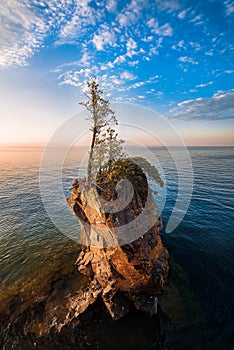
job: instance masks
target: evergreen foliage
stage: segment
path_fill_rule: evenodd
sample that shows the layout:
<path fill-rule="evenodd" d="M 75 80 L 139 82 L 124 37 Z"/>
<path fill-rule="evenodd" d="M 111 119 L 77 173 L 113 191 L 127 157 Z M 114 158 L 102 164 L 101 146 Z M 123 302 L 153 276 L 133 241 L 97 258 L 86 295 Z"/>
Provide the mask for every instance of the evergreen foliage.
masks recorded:
<path fill-rule="evenodd" d="M 86 183 L 89 187 L 93 183 L 101 190 L 109 186 L 109 191 L 112 187 L 113 192 L 118 180 L 127 179 L 136 185 L 135 187 L 141 186 L 141 179 L 145 184 L 145 174 L 142 178 L 142 174 L 146 173 L 150 179 L 155 181 L 159 186 L 163 187 L 163 182 L 157 169 L 145 159 L 141 157 L 129 158 L 123 148 L 124 139 L 118 139 L 118 135 L 113 126 L 118 124 L 114 111 L 110 107 L 110 102 L 103 98 L 103 92 L 99 87 L 96 77 L 94 75 L 87 84 L 87 91 L 85 94 L 88 101 L 80 103 L 88 110 L 88 119 L 91 123 L 92 138 L 89 153 L 86 179 Z M 139 168 L 143 170 L 139 174 Z"/>
<path fill-rule="evenodd" d="M 117 125 L 118 123 L 114 112 L 110 107 L 110 102 L 103 98 L 103 92 L 99 87 L 96 76 L 94 76 L 89 83 L 87 81 L 87 91 L 85 94 L 87 98 L 86 102 L 79 103 L 86 108 L 89 114 L 88 119 L 91 123 L 92 139 L 89 154 L 86 179 L 86 183 L 89 185 L 94 182 L 96 174 L 105 171 L 110 171 L 114 163 L 119 159 L 125 157 L 122 145 L 124 142 L 122 139 L 118 141 L 118 135 L 112 127 L 113 124 Z"/>

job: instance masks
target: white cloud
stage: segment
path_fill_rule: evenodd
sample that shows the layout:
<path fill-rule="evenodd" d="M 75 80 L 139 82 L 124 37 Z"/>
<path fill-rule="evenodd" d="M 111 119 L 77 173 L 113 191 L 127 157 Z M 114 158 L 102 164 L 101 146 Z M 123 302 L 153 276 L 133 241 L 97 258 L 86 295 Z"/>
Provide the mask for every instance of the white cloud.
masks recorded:
<path fill-rule="evenodd" d="M 90 57 L 88 53 L 86 52 L 88 51 L 85 51 L 80 61 L 79 62 L 80 64 L 86 66 L 90 66 Z"/>
<path fill-rule="evenodd" d="M 178 43 L 173 45 L 172 48 L 172 49 L 176 50 L 180 50 L 181 48 L 185 48 L 184 45 L 184 40 L 180 40 Z"/>
<path fill-rule="evenodd" d="M 153 18 L 147 22 L 147 24 L 151 30 L 153 32 L 159 35 L 166 36 L 172 36 L 173 34 L 173 30 L 169 23 L 165 23 L 164 25 L 160 26 L 159 25 L 158 21 Z"/>
<path fill-rule="evenodd" d="M 106 63 L 102 63 L 100 67 L 101 70 L 105 70 L 114 68 L 117 65 L 121 65 L 126 62 L 127 62 L 129 66 L 136 66 L 139 62 L 139 60 L 132 61 L 128 61 L 129 59 L 138 54 L 142 54 L 146 52 L 143 49 L 137 50 L 137 44 L 133 38 L 129 38 L 127 42 L 126 43 L 126 53 L 122 55 L 117 56 L 113 61 L 110 61 Z M 104 50 L 104 45 L 105 45 L 109 44 L 111 39 L 110 38 L 106 33 L 110 33 L 111 32 L 106 31 L 105 35 L 100 35 L 95 37 L 93 42 L 97 49 L 98 50 Z M 116 38 L 114 38 L 113 42 L 114 42 Z M 107 37 L 108 41 L 106 42 Z M 128 73 L 123 73 L 126 74 Z M 130 79 L 130 74 L 129 77 Z"/>
<path fill-rule="evenodd" d="M 110 61 L 106 63 L 103 63 L 101 66 L 101 70 L 105 70 L 110 68 L 114 68 L 115 65 L 119 65 L 123 64 L 126 60 L 126 55 L 120 55 L 115 58 L 113 62 Z"/>
<path fill-rule="evenodd" d="M 135 50 L 137 47 L 137 43 L 133 40 L 135 39 L 131 38 L 127 41 L 126 47 L 127 51 L 126 55 L 129 57 L 133 57 L 132 56 L 137 54 L 136 50 Z"/>
<path fill-rule="evenodd" d="M 136 23 L 139 18 L 141 14 L 142 10 L 147 3 L 145 0 L 131 0 L 130 4 L 125 7 L 121 13 L 117 16 L 117 19 L 121 27 L 122 26 L 128 26 L 133 24 Z"/>
<path fill-rule="evenodd" d="M 137 66 L 139 64 L 139 60 L 136 60 L 128 62 L 128 65 L 131 66 Z"/>
<path fill-rule="evenodd" d="M 156 32 L 154 31 L 158 30 L 158 21 L 156 19 L 152 18 L 147 22 L 148 27 L 153 29 L 152 30 L 152 31 Z"/>
<path fill-rule="evenodd" d="M 194 65 L 200 64 L 192 58 L 187 56 L 182 56 L 177 59 L 181 62 L 188 63 L 190 63 Z"/>
<path fill-rule="evenodd" d="M 41 45 L 43 41 L 47 27 L 42 18 L 34 13 L 33 8 L 28 0 L 23 2 L 16 0 L 7 0 L 0 2 L 0 15 L 1 19 L 0 24 L 0 67 L 17 66 L 25 66 L 28 60 Z"/>
<path fill-rule="evenodd" d="M 87 68 L 83 69 L 83 68 L 77 71 L 68 71 L 64 73 L 61 73 L 58 77 L 60 87 L 61 86 L 66 85 L 70 85 L 76 87 L 83 87 L 84 85 L 84 81 L 90 78 L 91 76 L 96 74 L 97 72 L 97 67 L 93 67 L 91 68 Z"/>
<path fill-rule="evenodd" d="M 163 41 L 163 37 L 159 37 L 157 41 L 157 46 L 158 48 L 163 46 L 161 45 Z"/>
<path fill-rule="evenodd" d="M 100 29 L 98 34 L 94 34 L 93 40 L 92 41 L 97 50 L 100 51 L 104 50 L 105 46 L 115 44 L 116 40 L 116 36 L 115 33 L 106 28 L 107 29 L 101 30 Z"/>
<path fill-rule="evenodd" d="M 182 48 L 184 45 L 184 40 L 180 40 L 178 43 L 178 47 Z"/>
<path fill-rule="evenodd" d="M 194 47 L 195 52 L 200 51 L 201 50 L 201 46 L 200 43 L 196 42 L 189 42 L 189 44 L 190 44 L 193 49 Z"/>
<path fill-rule="evenodd" d="M 95 10 L 91 7 L 89 5 L 90 0 L 81 0 L 73 2 L 72 0 L 67 0 L 69 1 L 64 0 L 60 1 L 58 0 L 54 0 L 57 11 L 55 12 L 60 13 L 61 9 L 60 2 L 65 9 L 64 16 L 65 14 L 64 22 L 61 27 L 57 44 L 71 43 L 75 43 L 80 36 L 80 35 L 88 25 L 95 25 L 96 19 L 101 13 L 101 11 L 97 9 Z"/>
<path fill-rule="evenodd" d="M 230 74 L 234 73 L 234 70 L 225 70 L 225 73 Z"/>
<path fill-rule="evenodd" d="M 156 47 L 151 47 L 149 51 L 150 56 L 154 55 L 158 55 L 159 53 Z"/>
<path fill-rule="evenodd" d="M 135 80 L 136 78 L 137 77 L 128 71 L 126 69 L 125 71 L 121 73 L 120 78 L 126 80 Z"/>
<path fill-rule="evenodd" d="M 106 6 L 107 10 L 110 12 L 115 12 L 117 7 L 117 1 L 115 0 L 108 0 Z"/>
<path fill-rule="evenodd" d="M 210 98 L 199 98 L 192 100 L 187 100 L 180 103 L 174 108 L 170 110 L 173 116 L 178 119 L 191 120 L 197 119 L 202 120 L 202 119 L 211 120 L 227 119 L 234 118 L 234 89 L 227 91 L 219 91 Z"/>
<path fill-rule="evenodd" d="M 234 11 L 234 2 L 231 0 L 226 0 L 228 1 L 224 1 L 224 3 L 226 15 L 231 15 Z"/>
<path fill-rule="evenodd" d="M 119 64 L 125 62 L 126 60 L 125 56 L 123 55 L 119 55 L 121 56 L 116 57 L 113 63 L 115 64 Z"/>
<path fill-rule="evenodd" d="M 173 34 L 173 30 L 169 23 L 167 23 L 162 26 L 158 28 L 158 34 L 164 36 L 172 36 Z"/>
<path fill-rule="evenodd" d="M 111 83 L 115 84 L 116 85 L 123 85 L 124 84 L 123 80 L 119 79 L 116 75 L 112 75 L 110 78 Z"/>
<path fill-rule="evenodd" d="M 164 11 L 173 12 L 171 11 L 178 10 L 180 7 L 180 5 L 178 1 L 174 0 L 163 0 L 165 1 L 158 0 L 157 3 L 157 4 L 159 8 L 159 10 Z"/>
<path fill-rule="evenodd" d="M 213 56 L 214 54 L 214 50 L 212 49 L 210 50 L 205 52 L 205 55 L 208 56 Z"/>
<path fill-rule="evenodd" d="M 143 37 L 142 41 L 146 42 L 150 42 L 155 38 L 152 36 L 148 36 L 144 38 Z"/>
<path fill-rule="evenodd" d="M 164 94 L 165 93 L 161 91 L 157 91 L 155 94 L 155 96 L 159 98 L 163 96 Z"/>
<path fill-rule="evenodd" d="M 158 80 L 159 76 L 160 75 L 155 75 L 151 77 L 146 81 L 149 82 L 150 82 Z"/>
<path fill-rule="evenodd" d="M 189 21 L 189 22 L 194 23 L 195 23 L 201 20 L 202 16 L 201 14 L 194 17 L 194 18 Z"/>
<path fill-rule="evenodd" d="M 43 46 L 46 36 L 54 29 L 58 34 L 58 39 L 55 44 L 73 43 L 77 41 L 82 31 L 82 28 L 95 23 L 94 9 L 88 6 L 89 0 L 81 0 L 77 1 L 71 0 L 49 0 L 45 1 L 35 0 L 5 0 L 0 2 L 0 15 L 1 19 L 0 26 L 0 67 L 17 66 L 22 66 L 27 65 L 29 60 L 39 48 Z M 96 10 L 95 15 L 100 17 L 100 11 Z"/>
<path fill-rule="evenodd" d="M 213 84 L 215 82 L 211 81 L 207 83 L 202 83 L 195 86 L 198 88 L 202 88 Z"/>
<path fill-rule="evenodd" d="M 135 82 L 137 83 L 133 84 L 132 88 L 133 86 L 133 88 L 137 88 L 141 86 L 145 85 L 145 82 Z"/>
<path fill-rule="evenodd" d="M 179 13 L 177 17 L 180 19 L 184 19 L 185 18 L 187 13 L 189 10 L 190 9 L 187 9 L 183 10 Z"/>
<path fill-rule="evenodd" d="M 129 102 L 134 101 L 137 99 L 134 97 L 127 97 L 117 96 L 119 97 L 114 97 L 113 100 L 114 101 Z"/>

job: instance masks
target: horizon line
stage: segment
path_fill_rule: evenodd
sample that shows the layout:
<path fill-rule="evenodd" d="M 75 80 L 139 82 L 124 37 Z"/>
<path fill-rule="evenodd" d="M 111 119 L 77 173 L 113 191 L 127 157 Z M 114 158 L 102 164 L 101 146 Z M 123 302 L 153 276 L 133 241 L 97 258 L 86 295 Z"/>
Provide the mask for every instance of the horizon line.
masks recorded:
<path fill-rule="evenodd" d="M 177 145 L 170 145 L 166 146 L 160 145 L 143 145 L 144 147 L 153 148 L 165 148 L 169 147 L 178 148 L 185 148 L 183 147 L 192 148 L 202 147 L 213 148 L 217 147 L 221 148 L 234 147 L 234 143 L 233 145 L 204 145 L 200 144 L 202 145 L 183 145 L 185 146 Z M 19 149 L 38 149 L 43 150 L 44 148 L 45 150 L 46 146 L 42 146 L 18 145 L 20 146 L 14 145 L 7 145 L 1 146 L 0 144 L 0 150 L 10 149 L 14 150 Z M 70 149 L 90 148 L 89 147 L 89 145 L 85 146 L 71 146 Z M 63 146 L 58 146 L 48 147 L 47 148 L 52 149 L 60 149 L 68 146 L 65 145 Z M 127 147 L 132 148 L 138 148 L 138 146 L 132 145 L 127 145 Z"/>

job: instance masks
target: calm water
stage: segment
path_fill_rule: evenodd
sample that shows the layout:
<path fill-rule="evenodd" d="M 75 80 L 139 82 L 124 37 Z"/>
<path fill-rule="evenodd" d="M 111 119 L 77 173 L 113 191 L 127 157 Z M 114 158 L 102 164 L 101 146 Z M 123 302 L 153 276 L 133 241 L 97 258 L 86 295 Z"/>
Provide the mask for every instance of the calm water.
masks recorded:
<path fill-rule="evenodd" d="M 233 309 L 232 298 L 234 270 L 233 255 L 234 242 L 233 231 L 233 172 L 234 148 L 191 148 L 190 152 L 194 173 L 194 190 L 190 206 L 182 222 L 173 233 L 169 234 L 162 232 L 163 240 L 174 260 L 180 264 L 188 276 L 190 286 L 202 307 L 202 311 L 207 317 L 207 335 L 212 338 L 217 349 L 231 349 L 233 329 Z M 1 149 L 0 154 L 0 265 L 0 291 L 3 292 L 18 280 L 34 277 L 45 263 L 45 259 L 49 260 L 63 255 L 65 250 L 76 249 L 76 243 L 59 232 L 48 217 L 41 200 L 39 188 L 39 166 L 41 155 L 41 149 L 23 149 L 7 150 Z M 163 167 L 166 183 L 167 194 L 166 206 L 163 212 L 163 220 L 165 225 L 175 203 L 177 188 L 177 179 L 175 166 L 165 150 L 155 148 L 151 150 Z M 76 150 L 69 153 L 63 169 L 63 181 L 65 196 L 69 195 L 73 179 L 77 176 L 77 170 L 82 154 Z M 76 224 L 76 220 L 69 211 L 63 212 L 58 207 L 57 215 L 71 227 Z M 56 164 L 51 163 L 48 173 L 48 193 L 53 199 L 53 193 L 50 192 L 50 179 L 53 179 L 53 170 Z M 78 238 L 78 232 L 71 232 L 71 237 Z M 159 198 L 163 195 L 160 191 Z"/>

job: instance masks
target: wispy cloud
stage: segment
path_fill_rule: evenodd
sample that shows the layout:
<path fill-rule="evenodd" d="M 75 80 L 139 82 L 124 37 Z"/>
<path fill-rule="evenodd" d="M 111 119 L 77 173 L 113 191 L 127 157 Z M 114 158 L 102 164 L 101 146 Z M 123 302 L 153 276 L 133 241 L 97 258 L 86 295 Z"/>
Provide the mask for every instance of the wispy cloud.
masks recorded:
<path fill-rule="evenodd" d="M 90 56 L 88 52 L 86 51 L 85 51 L 82 56 L 79 62 L 80 62 L 80 64 L 85 66 L 87 66 L 85 67 L 90 66 Z"/>
<path fill-rule="evenodd" d="M 44 45 L 44 41 L 51 32 L 55 34 L 54 45 L 74 44 L 78 43 L 82 35 L 84 35 L 89 27 L 96 25 L 96 22 L 105 16 L 106 7 L 101 6 L 95 7 L 90 5 L 90 0 L 81 0 L 77 1 L 71 0 L 24 0 L 20 1 L 16 0 L 5 0 L 0 3 L 0 15 L 1 19 L 0 26 L 0 67 L 17 66 L 22 66 L 27 65 L 30 57 Z M 104 32 L 97 33 L 93 40 L 97 48 L 100 49 L 107 44 L 108 39 L 112 45 L 114 38 L 114 33 L 107 33 Z M 109 2 L 109 9 L 114 6 L 113 2 Z"/>
<path fill-rule="evenodd" d="M 178 60 L 181 62 L 187 63 L 191 63 L 191 64 L 195 65 L 199 64 L 199 62 L 194 60 L 192 57 L 184 56 L 180 56 Z"/>
<path fill-rule="evenodd" d="M 177 44 L 173 44 L 172 47 L 173 50 L 181 50 L 181 48 L 185 48 L 185 44 L 184 40 L 180 40 Z"/>
<path fill-rule="evenodd" d="M 169 12 L 169 13 L 174 11 L 180 9 L 181 5 L 179 1 L 175 0 L 166 0 L 162 1 L 157 1 L 158 9 L 161 11 L 165 11 Z"/>
<path fill-rule="evenodd" d="M 199 42 L 195 42 L 191 41 L 189 43 L 190 45 L 195 51 L 196 52 L 201 50 L 201 46 Z"/>
<path fill-rule="evenodd" d="M 90 76 L 97 75 L 103 85 L 113 97 L 115 91 L 122 96 L 132 95 L 157 97 L 165 100 L 170 97 L 179 93 L 199 92 L 204 98 L 210 89 L 204 87 L 213 84 L 209 80 L 214 79 L 216 87 L 219 83 L 216 79 L 218 75 L 213 73 L 214 57 L 217 57 L 216 68 L 219 75 L 233 73 L 231 57 L 231 36 L 230 25 L 225 38 L 225 30 L 220 31 L 213 28 L 209 28 L 209 21 L 206 17 L 210 1 L 205 12 L 200 4 L 194 9 L 186 7 L 184 2 L 173 0 L 158 1 L 144 0 L 131 0 L 127 1 L 107 0 L 98 1 L 82 0 L 5 0 L 0 3 L 0 15 L 1 19 L 0 30 L 0 67 L 17 66 L 26 65 L 37 51 L 44 46 L 49 47 L 51 58 L 47 63 L 54 65 L 48 69 L 56 74 L 59 85 L 71 85 L 78 88 L 78 93 Z M 232 9 L 232 4 L 230 0 L 225 0 L 222 13 L 218 14 L 223 20 L 220 25 L 223 29 L 226 23 L 230 24 Z M 181 69 L 187 72 L 186 91 L 183 85 L 184 78 Z M 193 76 L 190 73 L 202 77 L 195 87 Z M 177 106 L 179 114 L 190 103 Z M 226 76 L 225 87 L 230 86 L 230 76 Z M 202 21 L 206 22 L 204 26 L 194 26 Z M 157 86 L 156 92 L 150 89 Z M 158 75 L 150 77 L 156 73 L 160 74 L 160 80 Z M 193 104 L 194 109 L 199 101 Z"/>
<path fill-rule="evenodd" d="M 132 38 L 131 38 L 127 41 L 126 46 L 127 51 L 126 55 L 129 57 L 131 57 L 137 54 L 136 48 L 137 50 L 137 45 L 136 41 Z"/>
<path fill-rule="evenodd" d="M 15 65 L 25 66 L 29 57 L 31 57 L 35 51 L 39 48 L 43 41 L 47 27 L 46 23 L 44 22 L 42 18 L 34 13 L 33 9 L 28 1 L 20 2 L 17 0 L 8 0 L 0 2 L 0 12 L 1 16 L 0 27 L 0 67 L 17 66 Z"/>
<path fill-rule="evenodd" d="M 131 0 L 131 2 L 125 7 L 124 8 L 121 13 L 119 13 L 117 17 L 117 21 L 119 22 L 120 26 L 129 26 L 135 23 L 136 23 L 140 16 L 143 8 L 146 6 L 147 2 L 143 0 Z"/>
<path fill-rule="evenodd" d="M 180 103 L 174 108 L 170 110 L 171 115 L 175 118 L 179 119 L 188 120 L 212 120 L 227 119 L 234 118 L 234 89 L 227 91 L 219 91 L 210 98 L 199 98 L 192 100 L 186 100 Z"/>
<path fill-rule="evenodd" d="M 129 66 L 133 67 L 138 65 L 139 64 L 139 60 L 135 60 L 133 61 L 129 61 L 128 64 Z"/>
<path fill-rule="evenodd" d="M 233 0 L 226 0 L 225 2 L 224 0 L 225 11 L 227 15 L 231 15 L 234 11 L 234 4 Z"/>
<path fill-rule="evenodd" d="M 180 40 L 177 45 L 177 46 L 181 48 L 184 47 L 184 40 Z"/>
<path fill-rule="evenodd" d="M 60 86 L 69 85 L 81 88 L 82 90 L 86 87 L 86 82 L 91 76 L 96 75 L 101 83 L 104 89 L 109 92 L 109 96 L 111 96 L 112 92 L 116 92 L 127 91 L 131 89 L 133 85 L 131 85 L 133 80 L 138 79 L 134 74 L 127 70 L 122 71 L 118 74 L 111 74 L 111 71 L 108 71 L 108 73 L 103 74 L 99 66 L 93 66 L 89 68 L 82 68 L 78 70 L 73 70 L 75 71 L 70 70 L 60 74 L 58 78 Z M 131 83 L 129 86 L 129 82 Z"/>
<path fill-rule="evenodd" d="M 95 25 L 98 17 L 104 16 L 103 10 L 99 8 L 95 9 L 89 5 L 90 1 L 88 0 L 82 0 L 76 1 L 68 0 L 67 4 L 63 0 L 62 5 L 64 2 L 65 8 L 65 14 L 66 16 L 64 21 L 59 28 L 60 28 L 58 37 L 57 44 L 61 45 L 65 43 L 76 43 L 81 35 L 89 25 Z M 56 13 L 60 13 L 61 4 L 59 6 L 60 0 L 54 0 L 56 3 L 57 9 Z M 72 5 L 68 6 L 73 3 L 73 7 Z"/>
<path fill-rule="evenodd" d="M 117 7 L 117 0 L 108 0 L 106 6 L 107 10 L 110 12 L 115 12 L 115 11 Z"/>
<path fill-rule="evenodd" d="M 118 55 L 120 56 L 116 57 L 113 63 L 114 64 L 118 64 L 122 63 L 126 61 L 126 57 L 123 55 Z"/>
<path fill-rule="evenodd" d="M 183 10 L 180 12 L 179 13 L 177 17 L 180 19 L 184 19 L 186 17 L 187 13 L 190 9 L 190 8 Z"/>
<path fill-rule="evenodd" d="M 137 83 L 133 84 L 132 88 L 138 88 L 146 84 L 144 83 L 146 82 L 139 81 L 141 82 L 135 82 Z"/>
<path fill-rule="evenodd" d="M 161 26 L 160 27 L 158 22 L 155 18 L 151 18 L 147 23 L 147 24 L 153 33 L 164 36 L 172 36 L 173 34 L 173 30 L 169 23 L 165 23 L 165 24 Z"/>
<path fill-rule="evenodd" d="M 125 70 L 125 71 L 120 74 L 120 78 L 126 80 L 135 80 L 136 78 L 136 76 L 128 71 Z"/>
<path fill-rule="evenodd" d="M 196 23 L 200 21 L 202 17 L 201 13 L 200 15 L 198 15 L 192 18 L 189 22 L 194 23 Z"/>
<path fill-rule="evenodd" d="M 84 85 L 84 81 L 88 79 L 94 74 L 97 72 L 96 66 L 91 68 L 87 68 L 74 71 L 68 71 L 64 73 L 61 73 L 58 78 L 60 87 L 61 86 L 66 85 L 70 85 L 76 87 L 83 87 Z"/>
<path fill-rule="evenodd" d="M 0 26 L 0 67 L 17 66 L 24 66 L 28 64 L 28 60 L 44 45 L 44 41 L 51 31 L 55 30 L 57 34 L 56 43 L 61 44 L 74 41 L 84 21 L 92 21 L 95 17 L 90 11 L 88 5 L 88 0 L 77 1 L 69 0 L 65 1 L 57 0 L 24 0 L 20 1 L 16 0 L 5 0 L 0 3 L 0 15 L 1 19 Z"/>
<path fill-rule="evenodd" d="M 105 24 L 104 29 L 100 29 L 98 32 L 98 34 L 94 34 L 93 40 L 92 41 L 94 45 L 98 51 L 104 50 L 105 46 L 107 46 L 115 44 L 116 40 L 116 36 L 114 32 L 112 31 L 106 26 Z"/>
<path fill-rule="evenodd" d="M 211 85 L 215 82 L 212 81 L 210 81 L 206 83 L 203 83 L 196 85 L 196 88 L 203 88 L 207 86 Z"/>

